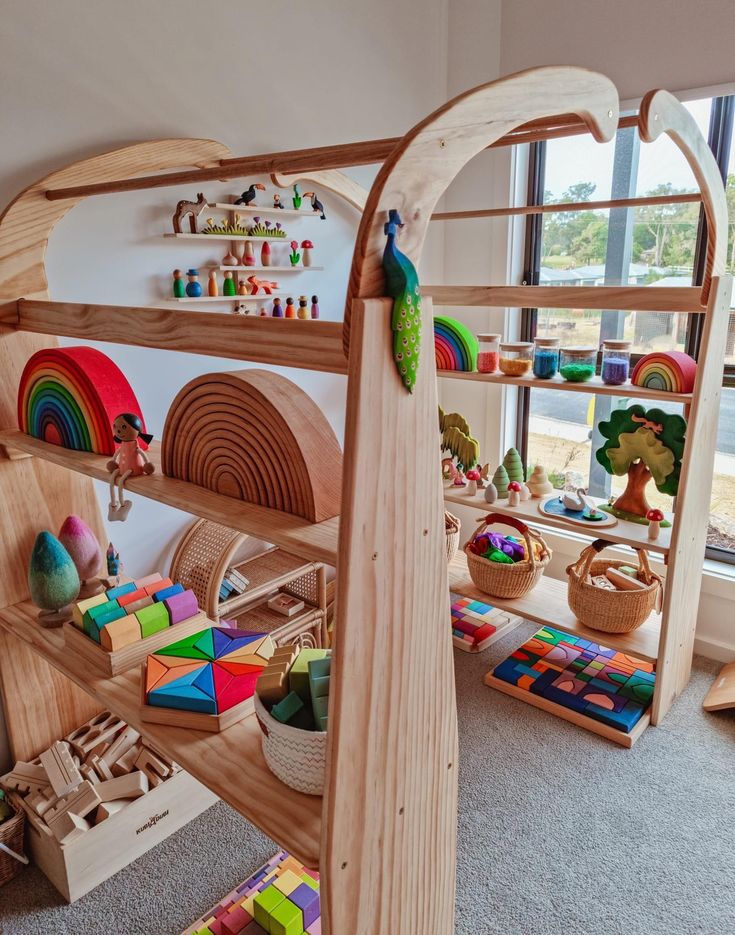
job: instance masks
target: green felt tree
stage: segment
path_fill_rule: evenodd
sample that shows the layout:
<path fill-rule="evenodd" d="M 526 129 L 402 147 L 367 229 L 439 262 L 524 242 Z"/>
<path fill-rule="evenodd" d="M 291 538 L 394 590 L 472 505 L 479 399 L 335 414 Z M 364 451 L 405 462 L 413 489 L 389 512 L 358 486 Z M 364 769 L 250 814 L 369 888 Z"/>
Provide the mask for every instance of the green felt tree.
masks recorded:
<path fill-rule="evenodd" d="M 519 452 L 513 446 L 507 451 L 503 461 L 503 466 L 506 470 L 509 482 L 514 481 L 520 483 L 524 483 L 525 477 L 523 465 Z"/>
<path fill-rule="evenodd" d="M 657 408 L 647 410 L 637 403 L 629 408 L 613 411 L 609 421 L 600 423 L 598 429 L 607 442 L 595 452 L 598 462 L 612 475 L 628 477 L 625 491 L 615 501 L 610 511 L 619 516 L 627 514 L 644 518 L 650 508 L 645 495 L 645 487 L 652 478 L 660 492 L 675 496 L 677 492 L 685 441 L 686 421 L 680 415 L 670 415 Z"/>
<path fill-rule="evenodd" d="M 441 451 L 448 451 L 457 462 L 458 467 L 463 471 L 469 470 L 477 464 L 479 459 L 479 442 L 471 436 L 471 430 L 465 418 L 458 413 L 444 413 L 443 409 L 439 406 L 439 430 L 441 434 Z"/>
<path fill-rule="evenodd" d="M 503 464 L 500 464 L 493 475 L 492 483 L 497 490 L 498 499 L 508 499 L 508 485 L 510 481 L 507 471 Z"/>

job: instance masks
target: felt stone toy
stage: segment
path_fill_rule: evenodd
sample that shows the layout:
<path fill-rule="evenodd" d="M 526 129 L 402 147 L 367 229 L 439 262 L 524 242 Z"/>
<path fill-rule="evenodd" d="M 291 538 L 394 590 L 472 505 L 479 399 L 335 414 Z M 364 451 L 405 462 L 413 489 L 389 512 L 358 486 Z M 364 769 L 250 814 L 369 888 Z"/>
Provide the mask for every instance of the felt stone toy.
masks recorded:
<path fill-rule="evenodd" d="M 39 614 L 39 623 L 45 627 L 57 627 L 67 620 L 71 620 L 72 613 L 71 604 L 78 596 L 80 588 L 80 579 L 73 560 L 60 541 L 49 532 L 44 530 L 37 535 L 31 556 L 28 577 L 31 599 L 41 610 Z"/>
<path fill-rule="evenodd" d="M 90 527 L 79 517 L 75 515 L 70 515 L 64 520 L 58 536 L 59 541 L 69 554 L 77 570 L 81 583 L 79 594 L 80 598 L 86 598 L 101 592 L 104 586 L 97 576 L 101 569 L 103 558 L 99 544 Z"/>

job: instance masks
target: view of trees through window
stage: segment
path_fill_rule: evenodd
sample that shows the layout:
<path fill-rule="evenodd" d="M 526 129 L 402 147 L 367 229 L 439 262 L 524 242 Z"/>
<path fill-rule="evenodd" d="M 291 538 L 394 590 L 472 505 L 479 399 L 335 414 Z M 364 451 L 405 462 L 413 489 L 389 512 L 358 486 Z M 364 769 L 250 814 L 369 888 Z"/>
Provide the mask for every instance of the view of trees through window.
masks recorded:
<path fill-rule="evenodd" d="M 611 210 L 594 209 L 543 214 L 540 256 L 539 284 L 560 286 L 633 285 L 652 287 L 692 286 L 698 238 L 700 208 L 698 200 Z M 634 128 L 619 131 L 616 140 L 602 146 L 586 138 L 552 140 L 546 144 L 543 204 L 596 201 L 630 197 L 687 195 L 699 191 L 692 174 L 676 146 L 664 136 L 652 144 L 641 144 Z M 608 476 L 593 457 L 601 442 L 595 426 L 608 417 L 613 408 L 630 405 L 625 397 L 602 397 L 551 390 L 531 391 L 527 433 L 529 464 L 544 463 L 557 486 L 582 484 L 598 497 L 622 493 L 624 479 Z M 624 338 L 631 341 L 633 354 L 687 348 L 688 315 L 666 313 L 602 311 L 579 308 L 538 309 L 535 322 L 537 335 L 559 337 L 564 345 L 599 346 L 604 338 Z M 708 541 L 710 546 L 735 552 L 735 388 L 723 388 Z M 735 272 L 735 151 L 732 147 L 726 186 L 729 210 L 728 268 Z M 712 100 L 686 104 L 707 137 Z M 731 315 L 725 364 L 735 365 L 735 313 Z M 651 504 L 670 509 L 671 500 L 650 487 Z M 681 405 L 650 403 L 671 412 L 681 412 Z"/>

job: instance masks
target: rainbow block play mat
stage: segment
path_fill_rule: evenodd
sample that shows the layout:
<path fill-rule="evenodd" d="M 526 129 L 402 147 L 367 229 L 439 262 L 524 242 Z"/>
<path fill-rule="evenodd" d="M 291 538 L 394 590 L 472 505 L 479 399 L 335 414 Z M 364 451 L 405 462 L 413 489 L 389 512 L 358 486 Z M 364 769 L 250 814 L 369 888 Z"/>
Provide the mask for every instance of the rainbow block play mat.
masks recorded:
<path fill-rule="evenodd" d="M 493 670 L 493 677 L 625 732 L 629 733 L 651 704 L 655 682 L 653 664 L 548 627 L 544 627 Z"/>

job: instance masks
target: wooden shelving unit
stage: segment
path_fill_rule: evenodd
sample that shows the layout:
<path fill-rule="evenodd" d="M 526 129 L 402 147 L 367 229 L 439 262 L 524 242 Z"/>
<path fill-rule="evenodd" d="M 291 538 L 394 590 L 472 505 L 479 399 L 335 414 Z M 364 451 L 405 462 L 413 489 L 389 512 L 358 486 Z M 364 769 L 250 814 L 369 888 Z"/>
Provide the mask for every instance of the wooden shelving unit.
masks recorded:
<path fill-rule="evenodd" d="M 282 291 L 274 291 L 268 295 L 264 293 L 229 296 L 222 295 L 216 296 L 203 295 L 199 297 L 169 297 L 166 301 L 188 304 L 211 303 L 246 303 L 248 302 L 259 303 L 271 301 L 276 297 L 287 297 L 293 293 Z"/>
<path fill-rule="evenodd" d="M 248 206 L 225 203 L 215 203 L 208 206 L 210 208 L 242 214 L 272 218 L 290 217 L 291 218 L 313 218 L 320 219 L 320 214 L 310 210 L 287 208 L 275 209 L 272 207 Z"/>
<path fill-rule="evenodd" d="M 272 238 L 245 234 L 215 234 L 193 233 L 166 233 L 162 236 L 166 238 L 214 241 L 251 241 L 253 244 L 266 242 L 274 244 L 282 244 L 286 247 L 290 242 L 290 236 Z"/>
<path fill-rule="evenodd" d="M 220 265 L 218 270 L 223 271 L 277 272 L 278 273 L 290 272 L 294 273 L 316 271 L 324 271 L 324 266 L 266 266 L 250 266 L 236 265 L 234 266 Z"/>
<path fill-rule="evenodd" d="M 54 172 L 19 195 L 0 217 L 0 442 L 9 456 L 0 458 L 0 501 L 5 512 L 0 547 L 0 680 L 12 754 L 26 761 L 105 706 L 140 728 L 167 753 L 269 835 L 321 873 L 323 935 L 372 935 L 375 915 L 365 910 L 379 901 L 381 931 L 402 935 L 453 931 L 458 788 L 456 707 L 441 487 L 437 480 L 437 379 L 429 341 L 424 347 L 413 394 L 405 393 L 390 355 L 392 300 L 383 297 L 384 223 L 388 210 L 399 208 L 404 219 L 400 248 L 417 264 L 436 203 L 463 166 L 487 147 L 588 131 L 600 142 L 612 139 L 618 126 L 618 94 L 609 80 L 585 69 L 552 66 L 530 70 L 471 90 L 442 107 L 402 138 L 235 159 L 224 145 L 208 140 L 156 140 L 92 158 Z M 84 514 L 101 540 L 105 534 L 91 478 L 107 481 L 106 459 L 49 445 L 14 431 L 16 386 L 28 357 L 52 341 L 39 335 L 63 335 L 197 353 L 226 352 L 219 356 L 344 374 L 348 371 L 341 518 L 313 524 L 157 474 L 130 481 L 130 491 L 267 540 L 302 558 L 337 565 L 337 591 L 325 798 L 292 793 L 266 769 L 253 716 L 217 736 L 140 723 L 137 673 L 101 681 L 80 670 L 55 635 L 39 628 L 28 600 L 25 560 L 39 526 L 55 530 L 68 513 Z M 263 172 L 287 187 L 300 179 L 335 192 L 364 210 L 356 240 L 344 323 L 252 321 L 214 314 L 51 302 L 48 297 L 44 253 L 56 223 L 85 196 L 252 175 Z M 699 184 L 709 233 L 704 285 L 690 289 L 575 289 L 575 300 L 591 307 L 699 312 L 703 317 L 702 354 L 688 412 L 689 425 L 674 528 L 657 546 L 669 564 L 663 614 L 627 638 L 658 664 L 651 724 L 659 723 L 689 679 L 731 288 L 725 269 L 727 214 L 723 187 L 716 164 L 693 120 L 672 96 L 658 90 L 644 97 L 637 123 L 644 142 L 667 133 L 685 156 Z M 431 293 L 443 304 L 519 307 L 561 302 L 570 290 L 506 286 L 426 287 L 421 311 L 424 336 L 432 331 Z M 514 612 L 580 632 L 563 607 L 559 586 L 547 581 Z M 385 160 L 368 196 L 336 168 Z M 181 240 L 261 240 L 243 235 L 180 234 Z M 619 524 L 604 536 L 623 543 L 640 535 Z M 469 587 L 461 567 L 452 573 L 455 588 Z M 437 139 L 452 158 L 437 158 Z"/>

